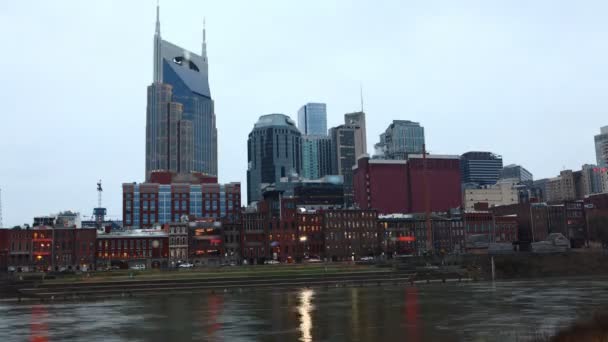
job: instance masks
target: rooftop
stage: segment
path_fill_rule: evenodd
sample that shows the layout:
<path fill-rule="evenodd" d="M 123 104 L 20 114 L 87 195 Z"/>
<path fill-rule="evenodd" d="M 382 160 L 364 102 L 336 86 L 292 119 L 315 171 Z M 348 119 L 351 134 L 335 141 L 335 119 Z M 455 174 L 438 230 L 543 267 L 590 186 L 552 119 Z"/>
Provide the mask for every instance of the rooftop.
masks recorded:
<path fill-rule="evenodd" d="M 255 124 L 254 128 L 258 128 L 276 126 L 290 126 L 295 128 L 295 123 L 288 115 L 275 113 L 276 114 L 272 114 L 262 115 Z"/>

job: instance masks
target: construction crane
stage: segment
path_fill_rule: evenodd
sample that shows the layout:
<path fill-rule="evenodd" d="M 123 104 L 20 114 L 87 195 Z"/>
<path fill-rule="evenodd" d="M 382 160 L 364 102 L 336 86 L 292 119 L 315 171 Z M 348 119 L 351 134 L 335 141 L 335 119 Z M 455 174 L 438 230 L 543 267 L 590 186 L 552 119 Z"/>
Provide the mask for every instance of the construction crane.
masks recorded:
<path fill-rule="evenodd" d="M 93 213 L 94 218 L 97 223 L 98 228 L 101 228 L 102 223 L 104 222 L 106 213 L 107 213 L 106 209 L 102 207 L 102 194 L 103 190 L 102 186 L 102 182 L 100 179 L 97 183 L 98 200 L 98 204 L 97 208 L 94 208 L 94 215 Z"/>
<path fill-rule="evenodd" d="M 98 200 L 98 208 L 101 208 L 102 206 L 102 193 L 103 191 L 102 186 L 102 182 L 100 179 L 97 184 Z"/>

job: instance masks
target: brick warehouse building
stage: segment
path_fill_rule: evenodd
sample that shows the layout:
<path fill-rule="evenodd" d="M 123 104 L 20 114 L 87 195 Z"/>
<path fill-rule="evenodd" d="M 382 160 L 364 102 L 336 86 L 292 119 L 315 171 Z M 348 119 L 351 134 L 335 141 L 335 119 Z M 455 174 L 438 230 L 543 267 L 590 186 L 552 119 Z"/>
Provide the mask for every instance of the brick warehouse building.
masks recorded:
<path fill-rule="evenodd" d="M 354 169 L 354 177 L 355 201 L 361 209 L 375 209 L 381 214 L 426 212 L 425 196 L 424 165 L 422 155 L 411 155 L 408 160 L 393 160 L 371 159 L 367 156 L 360 158 Z M 427 184 L 431 212 L 445 212 L 453 208 L 462 207 L 460 172 L 460 161 L 458 156 L 430 155 L 426 158 L 427 168 Z"/>
<path fill-rule="evenodd" d="M 128 231 L 112 232 L 98 235 L 97 240 L 97 265 L 100 267 L 116 266 L 125 267 L 138 264 L 142 264 L 149 268 L 164 268 L 168 266 L 167 261 L 169 257 L 169 243 L 167 231 L 161 230 L 151 230 L 133 229 Z"/>
<path fill-rule="evenodd" d="M 376 210 L 360 210 L 326 210 L 322 212 L 323 216 L 325 247 L 324 257 L 334 261 L 357 259 L 367 256 L 376 256 L 381 253 L 380 240 L 377 221 L 378 216 Z"/>
<path fill-rule="evenodd" d="M 177 183 L 170 184 L 150 183 L 123 183 L 123 222 L 125 227 L 136 227 L 147 228 L 172 222 L 179 222 L 184 215 L 199 218 L 211 218 L 218 219 L 222 218 L 235 219 L 239 216 L 241 208 L 241 187 L 239 182 L 224 184 L 199 184 Z"/>
<path fill-rule="evenodd" d="M 425 214 L 391 214 L 378 216 L 378 224 L 382 247 L 382 250 L 389 258 L 396 255 L 421 255 L 427 251 L 426 241 L 427 237 L 426 218 Z M 465 239 L 465 231 L 461 217 L 450 217 L 446 215 L 432 214 L 431 218 L 433 248 L 438 252 L 451 253 L 461 253 L 464 251 Z"/>

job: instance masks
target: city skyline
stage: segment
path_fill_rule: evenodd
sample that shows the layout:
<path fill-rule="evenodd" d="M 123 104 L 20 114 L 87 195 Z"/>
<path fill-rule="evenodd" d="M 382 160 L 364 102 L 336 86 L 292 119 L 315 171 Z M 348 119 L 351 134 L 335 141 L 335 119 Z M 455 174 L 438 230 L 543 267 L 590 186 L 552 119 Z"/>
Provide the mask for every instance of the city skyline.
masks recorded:
<path fill-rule="evenodd" d="M 595 161 L 593 137 L 606 122 L 601 117 L 608 105 L 600 96 L 607 87 L 594 76 L 607 70 L 603 62 L 608 52 L 597 47 L 595 33 L 606 29 L 595 14 L 561 5 L 543 19 L 548 28 L 542 29 L 533 22 L 535 12 L 544 8 L 541 3 L 533 4 L 520 18 L 525 29 L 519 30 L 508 19 L 515 19 L 515 7 L 500 8 L 507 15 L 493 24 L 485 21 L 484 14 L 497 16 L 497 6 L 484 5 L 471 15 L 449 5 L 410 9 L 395 2 L 388 6 L 386 23 L 373 29 L 358 27 L 361 20 L 345 21 L 345 28 L 336 28 L 332 16 L 343 11 L 355 18 L 364 18 L 370 4 L 361 4 L 350 8 L 346 2 L 328 4 L 318 1 L 293 9 L 281 5 L 240 3 L 243 14 L 234 13 L 231 6 L 209 4 L 209 9 L 189 2 L 161 4 L 162 22 L 170 22 L 166 36 L 186 47 L 200 46 L 203 15 L 207 17 L 212 65 L 210 80 L 218 115 L 219 182 L 240 181 L 245 188 L 247 135 L 257 118 L 264 113 L 286 113 L 295 121 L 297 107 L 312 100 L 327 103 L 329 127 L 338 126 L 343 114 L 359 110 L 359 83 L 364 83 L 367 120 L 367 150 L 372 151 L 376 138 L 393 119 L 419 121 L 425 128 L 428 149 L 433 153 L 459 154 L 476 149 L 501 154 L 506 162 L 525 165 L 538 179 L 557 175 L 563 168 L 575 169 Z M 34 10 L 18 4 L 2 4 L 0 28 L 28 26 L 17 35 L 6 37 L 10 51 L 20 51 L 20 62 L 30 68 L 16 68 L 12 53 L 0 58 L 6 81 L 2 88 L 7 100 L 3 113 L 0 176 L 5 226 L 29 223 L 33 217 L 72 208 L 87 218 L 95 205 L 96 194 L 92 184 L 102 177 L 105 187 L 104 204 L 113 218 L 121 215 L 121 183 L 131 181 L 144 181 L 145 87 L 149 85 L 152 66 L 150 37 L 154 27 L 154 2 L 101 3 L 95 12 L 82 4 L 64 3 L 40 4 Z M 327 51 L 323 56 L 303 60 L 284 49 L 317 39 Z M 298 29 L 292 25 L 282 33 L 274 29 L 303 16 L 318 18 L 319 28 Z M 558 41 L 560 16 L 572 10 L 571 18 L 581 25 Z M 552 52 L 533 50 L 534 39 L 547 44 L 561 42 Z M 450 50 L 458 51 L 450 61 L 433 59 Z M 58 23 L 54 15 L 72 10 L 75 14 Z M 483 51 L 486 63 L 476 67 L 474 54 Z M 247 7 L 263 7 L 255 18 L 248 18 Z M 255 43 L 242 40 L 243 31 L 260 38 Z M 345 33 L 349 38 L 332 48 L 333 39 Z M 450 34 L 461 41 L 470 51 L 450 43 Z M 489 33 L 475 33 L 475 25 L 489 25 Z M 409 14 L 419 26 L 399 23 Z M 387 38 L 376 40 L 379 29 L 388 31 Z M 363 70 L 356 67 L 366 61 L 375 67 Z M 516 61 L 495 58 L 505 52 Z M 404 38 L 403 46 L 390 45 L 398 38 Z M 586 63 L 589 53 L 595 54 L 595 63 Z M 330 24 L 329 38 L 323 38 L 322 33 Z M 194 8 L 184 13 L 183 8 L 188 3 Z M 34 51 L 46 51 L 41 60 Z M 483 50 L 475 43 L 490 43 Z M 67 52 L 79 58 L 64 59 Z M 341 62 L 336 70 L 328 63 Z M 387 71 L 398 66 L 395 76 Z M 447 23 L 456 24 L 449 33 Z M 570 123 L 569 117 L 584 119 Z M 527 29 L 533 38 L 523 37 Z M 111 19 L 116 25 L 104 25 Z"/>

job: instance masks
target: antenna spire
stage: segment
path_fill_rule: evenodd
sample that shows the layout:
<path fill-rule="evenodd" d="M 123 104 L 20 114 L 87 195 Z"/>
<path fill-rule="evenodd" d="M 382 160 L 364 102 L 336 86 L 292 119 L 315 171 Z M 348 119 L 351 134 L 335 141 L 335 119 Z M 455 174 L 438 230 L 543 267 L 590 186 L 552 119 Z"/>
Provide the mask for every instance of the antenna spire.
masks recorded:
<path fill-rule="evenodd" d="M 162 69 L 161 46 L 161 40 L 162 42 L 160 31 L 159 5 L 159 0 L 157 0 L 156 13 L 156 22 L 154 38 L 154 50 L 153 77 L 154 83 L 162 83 Z"/>
<path fill-rule="evenodd" d="M 155 34 L 160 36 L 160 27 L 159 10 L 159 0 L 157 0 L 156 13 L 156 21 Z"/>
<path fill-rule="evenodd" d="M 364 112 L 364 107 L 363 94 L 362 83 L 360 83 L 360 98 L 361 108 L 361 112 Z"/>
<path fill-rule="evenodd" d="M 204 16 L 203 21 L 203 29 L 202 33 L 203 37 L 202 46 L 202 56 L 205 62 L 207 62 L 207 56 L 206 37 L 206 19 Z"/>

